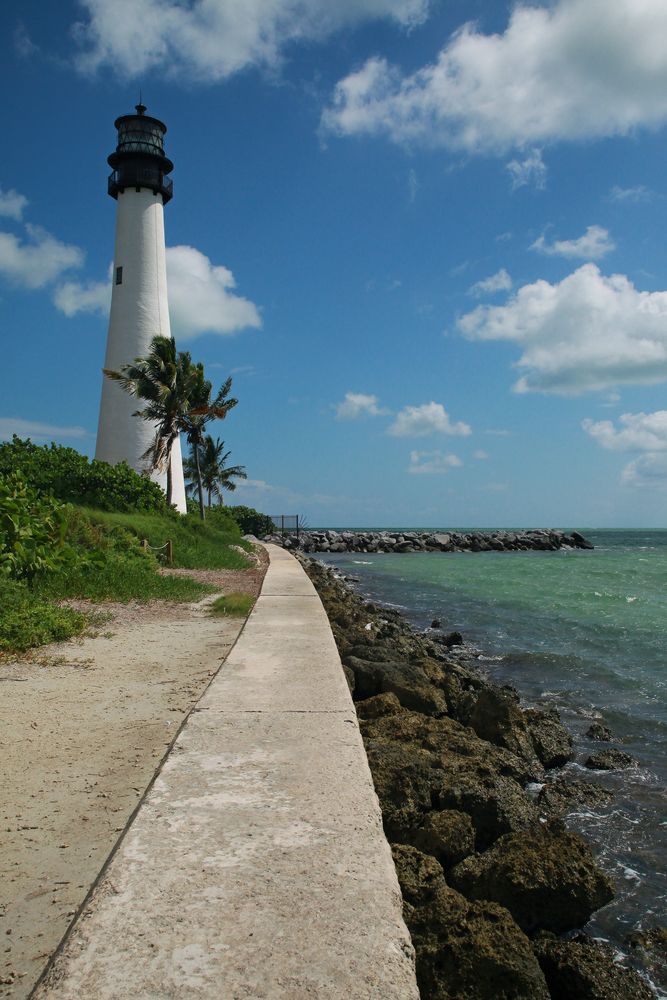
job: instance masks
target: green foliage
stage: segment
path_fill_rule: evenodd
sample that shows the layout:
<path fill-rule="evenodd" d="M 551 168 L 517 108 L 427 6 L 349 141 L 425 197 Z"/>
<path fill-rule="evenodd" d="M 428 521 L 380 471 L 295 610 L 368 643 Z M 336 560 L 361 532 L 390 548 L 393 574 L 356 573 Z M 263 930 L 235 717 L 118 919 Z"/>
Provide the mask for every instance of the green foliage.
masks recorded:
<path fill-rule="evenodd" d="M 89 459 L 74 449 L 54 444 L 39 446 L 15 436 L 12 441 L 0 444 L 0 476 L 18 472 L 28 485 L 39 492 L 51 495 L 62 501 L 109 510 L 128 511 L 139 510 L 165 512 L 167 508 L 166 499 L 161 488 L 146 477 L 138 474 L 124 463 L 112 466 L 107 463 Z"/>
<path fill-rule="evenodd" d="M 79 634 L 87 627 L 87 616 L 72 609 L 55 606 L 40 598 L 23 584 L 0 577 L 0 651 L 7 653 L 23 652 L 32 647 L 55 641 L 62 641 Z"/>
<path fill-rule="evenodd" d="M 117 555 L 108 556 L 101 567 L 91 571 L 90 567 L 73 568 L 65 572 L 51 575 L 40 580 L 36 590 L 39 595 L 52 600 L 74 597 L 86 599 L 94 602 L 109 601 L 127 602 L 131 600 L 142 602 L 157 599 L 179 602 L 194 602 L 217 589 L 186 576 L 162 576 L 157 573 L 155 560 L 149 555 L 137 554 L 123 558 Z"/>
<path fill-rule="evenodd" d="M 37 575 L 76 563 L 78 558 L 76 551 L 65 541 L 66 527 L 66 512 L 63 506 L 51 497 L 39 496 L 33 489 L 29 488 L 16 472 L 8 476 L 0 476 L 0 574 L 31 584 Z"/>
<path fill-rule="evenodd" d="M 263 537 L 264 535 L 273 533 L 275 529 L 272 519 L 268 516 L 263 514 L 248 506 L 239 505 L 226 507 L 227 512 L 230 513 L 239 526 L 242 534 L 252 534 L 259 538 Z"/>
<path fill-rule="evenodd" d="M 211 614 L 215 615 L 235 617 L 247 617 L 254 606 L 255 599 L 251 594 L 239 592 L 234 592 L 217 598 L 210 606 L 210 610 Z"/>
<path fill-rule="evenodd" d="M 173 518 L 152 514 L 120 514 L 90 510 L 84 511 L 93 526 L 125 541 L 121 544 L 129 545 L 128 538 L 132 539 L 135 546 L 144 538 L 154 547 L 161 547 L 169 538 L 173 544 L 174 566 L 183 568 L 240 569 L 247 568 L 251 563 L 231 545 L 243 547 L 238 525 L 225 509 L 215 508 L 215 514 L 204 522 L 194 513 Z"/>

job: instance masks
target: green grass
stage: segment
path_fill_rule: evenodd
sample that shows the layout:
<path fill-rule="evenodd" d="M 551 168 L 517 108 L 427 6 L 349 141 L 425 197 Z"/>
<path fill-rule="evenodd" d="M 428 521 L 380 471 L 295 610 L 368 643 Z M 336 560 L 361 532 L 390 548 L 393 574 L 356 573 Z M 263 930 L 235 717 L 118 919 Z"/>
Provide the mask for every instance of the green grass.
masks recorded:
<path fill-rule="evenodd" d="M 35 595 L 26 585 L 0 578 L 0 652 L 7 653 L 24 652 L 31 647 L 64 640 L 80 634 L 85 630 L 89 622 L 87 616 L 72 609 L 55 606 Z"/>
<path fill-rule="evenodd" d="M 245 556 L 229 546 L 236 545 L 248 551 L 252 547 L 242 540 L 239 528 L 231 518 L 211 517 L 202 523 L 198 515 L 189 514 L 181 517 L 146 513 L 114 513 L 82 508 L 83 512 L 92 524 L 112 534 L 133 536 L 138 539 L 146 538 L 151 546 L 160 547 L 169 539 L 173 542 L 173 565 L 181 568 L 242 569 L 247 568 L 252 564 Z"/>
<path fill-rule="evenodd" d="M 247 617 L 254 606 L 255 599 L 252 595 L 247 593 L 234 592 L 227 595 L 224 595 L 215 600 L 210 606 L 211 614 L 215 615 L 237 617 Z"/>
<path fill-rule="evenodd" d="M 143 602 L 154 599 L 179 602 L 192 602 L 200 599 L 207 594 L 214 592 L 216 588 L 188 577 L 164 576 L 159 575 L 151 558 L 140 555 L 132 559 L 109 558 L 103 566 L 69 570 L 56 574 L 49 574 L 36 583 L 35 591 L 40 597 L 55 600 L 71 597 L 83 598 L 95 602 L 110 601 L 127 602 L 134 599 Z"/>

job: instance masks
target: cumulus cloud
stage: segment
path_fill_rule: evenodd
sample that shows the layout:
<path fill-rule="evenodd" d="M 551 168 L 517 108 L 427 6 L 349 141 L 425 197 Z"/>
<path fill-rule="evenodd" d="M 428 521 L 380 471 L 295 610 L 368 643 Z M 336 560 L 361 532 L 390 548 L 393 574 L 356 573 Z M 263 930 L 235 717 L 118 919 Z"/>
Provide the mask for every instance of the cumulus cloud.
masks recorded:
<path fill-rule="evenodd" d="M 12 189 L 6 191 L 0 190 L 0 216 L 11 218 L 16 221 L 20 221 L 22 217 L 23 211 L 28 204 L 28 199 L 23 195 Z"/>
<path fill-rule="evenodd" d="M 429 0 L 306 0 L 191 0 L 187 3 L 173 0 L 80 0 L 88 18 L 74 25 L 74 35 L 80 46 L 77 65 L 83 72 L 93 72 L 108 64 L 122 77 L 134 77 L 160 69 L 171 75 L 188 75 L 208 81 L 221 80 L 247 67 L 258 66 L 274 69 L 279 67 L 285 47 L 300 41 L 317 41 L 340 29 L 379 19 L 389 19 L 406 28 L 419 24 L 427 18 Z"/>
<path fill-rule="evenodd" d="M 231 334 L 248 327 L 259 328 L 262 324 L 257 306 L 249 300 L 233 293 L 236 283 L 231 271 L 224 266 L 212 264 L 208 257 L 194 247 L 182 245 L 168 248 L 166 252 L 170 318 L 174 335 L 178 340 L 186 340 L 204 333 Z"/>
<path fill-rule="evenodd" d="M 0 274 L 18 286 L 30 289 L 41 288 L 58 279 L 63 272 L 84 265 L 84 253 L 80 248 L 61 242 L 41 227 L 29 224 L 25 226 L 28 239 L 23 241 L 10 233 L 0 231 Z"/>
<path fill-rule="evenodd" d="M 441 50 L 435 62 L 407 74 L 377 56 L 337 83 L 331 103 L 323 117 L 323 127 L 338 135 L 383 135 L 398 143 L 419 143 L 476 153 L 535 147 L 551 142 L 626 134 L 638 127 L 659 127 L 667 118 L 667 5 L 661 0 L 559 0 L 539 7 L 524 0 L 513 7 L 505 32 L 485 35 L 473 22 L 462 26 Z"/>
<path fill-rule="evenodd" d="M 180 341 L 190 339 L 204 333 L 231 334 L 248 327 L 261 328 L 261 318 L 257 307 L 249 300 L 234 294 L 235 280 L 231 271 L 224 266 L 214 265 L 201 251 L 189 246 L 167 247 L 166 252 L 170 319 L 174 336 Z M 55 305 L 69 317 L 82 313 L 108 314 L 111 292 L 110 276 L 107 282 L 66 282 L 57 289 L 54 296 Z"/>
<path fill-rule="evenodd" d="M 587 419 L 582 422 L 583 429 L 602 447 L 609 450 L 637 452 L 642 453 L 626 465 L 622 472 L 621 480 L 624 485 L 641 488 L 661 486 L 667 486 L 667 409 L 650 413 L 624 413 L 618 419 L 619 427 L 615 427 L 611 420 L 595 421 Z"/>
<path fill-rule="evenodd" d="M 619 419 L 620 428 L 616 429 L 611 420 L 595 421 L 586 418 L 582 423 L 582 428 L 603 447 L 610 450 L 631 451 L 667 451 L 667 410 L 661 410 L 653 413 L 622 414 Z"/>
<path fill-rule="evenodd" d="M 615 244 L 606 229 L 597 225 L 590 225 L 582 236 L 571 240 L 557 240 L 550 244 L 546 242 L 544 235 L 540 236 L 529 248 L 545 255 L 594 260 L 600 259 L 607 254 L 615 249 Z"/>
<path fill-rule="evenodd" d="M 532 186 L 539 190 L 544 190 L 546 186 L 547 168 L 543 160 L 541 149 L 533 148 L 523 160 L 513 159 L 506 164 L 512 180 L 512 191 L 525 186 Z"/>
<path fill-rule="evenodd" d="M 474 450 L 473 457 L 478 460 L 486 460 L 490 457 L 487 452 L 481 449 Z"/>
<path fill-rule="evenodd" d="M 494 274 L 473 284 L 468 290 L 468 294 L 477 297 L 487 294 L 491 294 L 500 291 L 507 291 L 511 289 L 512 285 L 512 280 L 506 269 L 503 268 Z"/>
<path fill-rule="evenodd" d="M 431 451 L 412 451 L 410 454 L 410 463 L 407 471 L 412 474 L 442 475 L 450 471 L 451 468 L 459 467 L 463 464 L 460 458 L 453 454 L 445 454 L 438 450 Z"/>
<path fill-rule="evenodd" d="M 0 440 L 10 440 L 15 434 L 22 438 L 30 438 L 34 440 L 55 440 L 72 438 L 77 439 L 88 436 L 89 432 L 79 426 L 60 426 L 34 421 L 17 418 L 0 418 Z"/>
<path fill-rule="evenodd" d="M 647 453 L 630 462 L 623 470 L 621 480 L 624 485 L 639 488 L 662 488 L 667 487 L 667 454 L 661 453 Z"/>
<path fill-rule="evenodd" d="M 70 318 L 80 313 L 93 313 L 108 314 L 111 300 L 111 285 L 110 280 L 105 282 L 97 282 L 91 281 L 82 283 L 73 281 L 63 283 L 54 291 L 54 303 L 58 309 Z"/>
<path fill-rule="evenodd" d="M 462 421 L 453 424 L 443 405 L 434 401 L 418 406 L 406 406 L 397 415 L 395 420 L 388 429 L 387 434 L 399 437 L 416 437 L 425 436 L 435 433 L 441 433 L 450 435 L 467 436 L 472 433 L 470 426 Z"/>
<path fill-rule="evenodd" d="M 637 290 L 626 275 L 603 276 L 596 264 L 586 263 L 559 283 L 551 284 L 543 279 L 519 288 L 505 306 L 482 305 L 458 319 L 458 328 L 468 339 L 514 341 L 523 351 L 516 365 L 524 373 L 514 386 L 516 392 L 540 391 L 547 393 L 574 395 L 593 390 L 607 390 L 623 384 L 653 384 L 667 380 L 667 292 L 645 292 Z"/>
<path fill-rule="evenodd" d="M 377 416 L 385 414 L 387 411 L 378 406 L 379 401 L 377 396 L 367 394 L 347 392 L 342 402 L 335 405 L 337 419 L 342 420 L 356 420 L 363 416 Z"/>

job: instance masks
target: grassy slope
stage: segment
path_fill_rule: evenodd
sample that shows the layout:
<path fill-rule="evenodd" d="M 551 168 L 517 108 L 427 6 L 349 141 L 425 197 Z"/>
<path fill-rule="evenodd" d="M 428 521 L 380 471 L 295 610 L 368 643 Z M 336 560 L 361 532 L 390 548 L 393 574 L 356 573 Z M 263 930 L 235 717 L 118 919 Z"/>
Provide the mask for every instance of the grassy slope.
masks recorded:
<path fill-rule="evenodd" d="M 242 541 L 238 527 L 225 516 L 212 517 L 203 524 L 197 516 L 177 517 L 172 515 L 110 513 L 91 509 L 68 508 L 68 541 L 81 553 L 101 553 L 98 565 L 69 568 L 43 575 L 30 591 L 25 585 L 2 579 L 0 594 L 0 651 L 22 651 L 33 646 L 66 638 L 80 633 L 86 628 L 87 618 L 79 613 L 50 603 L 70 597 L 84 598 L 94 601 L 118 601 L 162 599 L 176 601 L 195 601 L 216 589 L 187 577 L 165 577 L 158 574 L 159 560 L 153 553 L 143 553 L 139 540 L 146 538 L 151 546 L 161 546 L 168 538 L 173 542 L 174 565 L 186 568 L 246 568 L 250 562 L 233 546 L 248 547 Z"/>

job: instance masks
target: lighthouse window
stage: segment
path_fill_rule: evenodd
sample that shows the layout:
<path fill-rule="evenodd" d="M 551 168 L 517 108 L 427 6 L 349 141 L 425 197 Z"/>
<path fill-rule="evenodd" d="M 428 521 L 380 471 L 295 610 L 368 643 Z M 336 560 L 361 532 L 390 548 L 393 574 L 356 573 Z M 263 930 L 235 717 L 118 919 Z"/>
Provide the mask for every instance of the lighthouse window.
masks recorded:
<path fill-rule="evenodd" d="M 115 284 L 118 285 L 122 284 L 123 271 L 123 267 L 120 266 L 116 268 Z"/>

